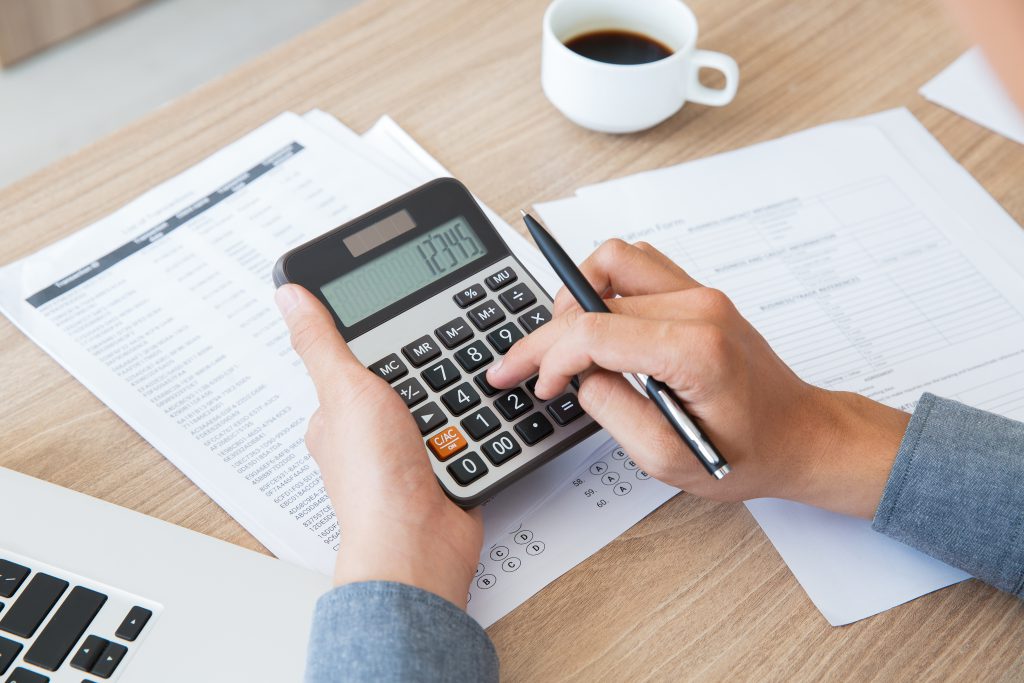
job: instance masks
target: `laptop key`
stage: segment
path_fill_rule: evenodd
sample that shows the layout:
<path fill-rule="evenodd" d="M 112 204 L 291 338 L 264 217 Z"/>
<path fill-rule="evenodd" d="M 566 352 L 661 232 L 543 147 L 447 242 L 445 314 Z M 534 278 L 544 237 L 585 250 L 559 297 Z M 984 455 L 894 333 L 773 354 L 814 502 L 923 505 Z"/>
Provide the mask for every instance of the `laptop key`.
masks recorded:
<path fill-rule="evenodd" d="M 28 663 L 50 671 L 55 671 L 59 668 L 106 601 L 107 596 L 91 589 L 78 586 L 73 589 L 27 652 L 24 659 Z"/>
<path fill-rule="evenodd" d="M 68 582 L 43 573 L 37 573 L 0 621 L 0 629 L 24 638 L 31 637 L 67 588 Z"/>
<path fill-rule="evenodd" d="M 89 635 L 80 647 L 72 659 L 70 667 L 84 671 L 90 671 L 106 647 L 110 642 L 95 635 Z"/>
<path fill-rule="evenodd" d="M 0 597 L 10 598 L 16 592 L 30 572 L 29 568 L 7 560 L 0 559 Z"/>
<path fill-rule="evenodd" d="M 6 683 L 49 683 L 50 678 L 46 676 L 18 666 L 6 680 Z"/>
<path fill-rule="evenodd" d="M 23 647 L 22 644 L 0 636 L 0 675 L 5 674 L 18 656 Z"/>
<path fill-rule="evenodd" d="M 110 642 L 105 648 L 90 673 L 104 679 L 109 678 L 114 672 L 127 653 L 127 647 L 119 644 Z"/>
<path fill-rule="evenodd" d="M 119 638 L 128 641 L 134 641 L 141 632 L 152 615 L 151 611 L 145 608 L 138 606 L 133 606 L 114 634 Z"/>

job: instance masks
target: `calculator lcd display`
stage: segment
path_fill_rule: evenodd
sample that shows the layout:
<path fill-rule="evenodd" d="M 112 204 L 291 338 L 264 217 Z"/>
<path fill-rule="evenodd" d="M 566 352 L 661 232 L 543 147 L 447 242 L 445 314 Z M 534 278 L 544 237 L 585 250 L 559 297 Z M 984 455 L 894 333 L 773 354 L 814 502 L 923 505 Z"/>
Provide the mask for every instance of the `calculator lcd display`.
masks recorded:
<path fill-rule="evenodd" d="M 323 295 L 344 325 L 351 326 L 458 269 L 486 255 L 487 250 L 464 217 L 460 216 L 419 236 L 325 284 L 321 288 Z"/>

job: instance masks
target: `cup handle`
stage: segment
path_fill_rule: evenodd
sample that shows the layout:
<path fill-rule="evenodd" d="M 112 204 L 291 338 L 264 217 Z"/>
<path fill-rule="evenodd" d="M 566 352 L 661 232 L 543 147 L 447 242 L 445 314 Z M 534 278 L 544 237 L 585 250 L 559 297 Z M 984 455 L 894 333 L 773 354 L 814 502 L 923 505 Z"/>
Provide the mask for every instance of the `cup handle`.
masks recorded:
<path fill-rule="evenodd" d="M 737 63 L 731 56 L 718 52 L 702 50 L 696 50 L 690 61 L 691 65 L 690 80 L 687 97 L 689 101 L 710 106 L 723 106 L 729 104 L 735 97 L 739 80 L 739 71 Z M 709 88 L 700 83 L 698 74 L 701 68 L 710 68 L 721 72 L 725 78 L 725 86 L 720 89 Z"/>

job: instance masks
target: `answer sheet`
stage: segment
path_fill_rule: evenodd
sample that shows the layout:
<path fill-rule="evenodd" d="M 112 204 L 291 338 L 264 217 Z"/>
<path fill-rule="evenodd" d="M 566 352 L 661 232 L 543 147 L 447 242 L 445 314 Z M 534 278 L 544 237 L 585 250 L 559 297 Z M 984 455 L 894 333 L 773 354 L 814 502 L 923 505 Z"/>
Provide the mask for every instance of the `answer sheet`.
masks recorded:
<path fill-rule="evenodd" d="M 977 188 L 947 167 L 928 179 L 906 160 L 915 156 L 940 166 L 952 164 L 921 139 L 930 135 L 904 111 L 898 110 L 864 120 L 832 124 L 726 154 L 579 189 L 576 197 L 538 205 L 538 212 L 573 257 L 580 260 L 608 237 L 650 241 L 703 283 L 723 290 L 803 379 L 826 388 L 853 391 L 911 412 L 922 392 L 929 391 L 1017 419 L 1024 419 L 1024 278 L 1008 262 L 1024 262 L 1024 238 L 1008 216 L 977 199 Z M 966 577 L 963 573 L 871 531 L 869 523 L 782 501 L 761 500 L 747 504 L 818 607 L 833 624 L 849 623 Z M 1003 225 L 978 225 L 965 221 L 981 203 L 987 218 Z M 903 138 L 917 138 L 898 149 L 884 131 L 888 128 Z"/>

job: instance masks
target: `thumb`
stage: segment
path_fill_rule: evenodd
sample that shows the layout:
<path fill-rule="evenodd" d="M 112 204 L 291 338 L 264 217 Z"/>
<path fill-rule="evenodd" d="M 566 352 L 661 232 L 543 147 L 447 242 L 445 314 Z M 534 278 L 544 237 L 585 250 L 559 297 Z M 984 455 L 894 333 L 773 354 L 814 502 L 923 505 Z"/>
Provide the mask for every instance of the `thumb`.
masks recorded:
<path fill-rule="evenodd" d="M 279 287 L 275 294 L 275 301 L 289 329 L 292 347 L 300 357 L 313 381 L 321 401 L 331 389 L 346 384 L 345 378 L 355 371 L 365 371 L 340 334 L 330 313 L 313 295 L 299 285 L 287 284 Z"/>

